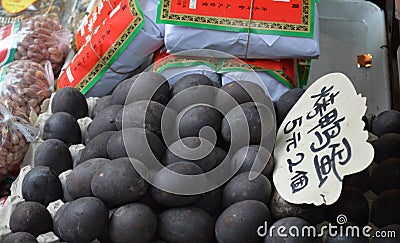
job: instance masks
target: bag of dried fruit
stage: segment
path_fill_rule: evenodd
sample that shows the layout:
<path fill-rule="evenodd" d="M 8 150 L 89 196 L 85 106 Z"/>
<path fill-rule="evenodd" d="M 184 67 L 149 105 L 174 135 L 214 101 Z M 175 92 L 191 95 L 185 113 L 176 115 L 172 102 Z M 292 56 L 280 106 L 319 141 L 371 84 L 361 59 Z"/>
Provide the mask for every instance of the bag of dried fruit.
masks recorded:
<path fill-rule="evenodd" d="M 0 68 L 0 85 L 2 98 L 18 104 L 22 112 L 29 118 L 32 110 L 38 115 L 42 112 L 40 107 L 43 101 L 51 96 L 51 94 L 54 90 L 54 77 L 51 64 L 48 60 L 44 67 L 38 63 L 28 60 L 17 60 Z"/>
<path fill-rule="evenodd" d="M 0 67 L 15 60 L 30 60 L 38 63 L 44 66 L 47 61 L 50 61 L 55 75 L 58 75 L 64 62 L 66 56 L 68 52 L 70 41 L 72 37 L 70 31 L 65 29 L 56 21 L 44 16 L 36 16 L 25 20 L 8 25 L 0 29 Z"/>
<path fill-rule="evenodd" d="M 25 155 L 26 152 L 29 146 L 29 142 L 33 142 L 38 138 L 39 134 L 38 130 L 32 127 L 24 111 L 24 107 L 20 107 L 20 104 L 11 101 L 2 97 L 0 100 L 0 168 L 0 181 L 6 179 L 9 174 L 18 168 Z"/>

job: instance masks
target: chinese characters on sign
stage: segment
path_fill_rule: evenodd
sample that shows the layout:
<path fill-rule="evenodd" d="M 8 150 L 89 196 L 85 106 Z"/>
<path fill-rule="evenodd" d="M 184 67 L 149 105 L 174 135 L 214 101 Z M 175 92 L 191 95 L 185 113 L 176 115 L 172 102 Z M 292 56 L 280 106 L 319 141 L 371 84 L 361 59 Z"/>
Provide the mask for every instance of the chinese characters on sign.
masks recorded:
<path fill-rule="evenodd" d="M 282 124 L 278 132 L 276 145 L 274 154 L 277 161 L 277 165 L 274 172 L 274 182 L 280 195 L 286 200 L 292 203 L 332 204 L 338 199 L 341 190 L 343 177 L 350 174 L 358 172 L 364 169 L 372 162 L 373 156 L 372 146 L 366 142 L 368 134 L 363 129 L 362 117 L 366 110 L 366 99 L 356 94 L 350 80 L 343 74 L 335 73 L 324 76 L 309 87 L 298 102 L 292 109 Z M 359 154 L 354 154 L 356 150 L 364 152 Z"/>

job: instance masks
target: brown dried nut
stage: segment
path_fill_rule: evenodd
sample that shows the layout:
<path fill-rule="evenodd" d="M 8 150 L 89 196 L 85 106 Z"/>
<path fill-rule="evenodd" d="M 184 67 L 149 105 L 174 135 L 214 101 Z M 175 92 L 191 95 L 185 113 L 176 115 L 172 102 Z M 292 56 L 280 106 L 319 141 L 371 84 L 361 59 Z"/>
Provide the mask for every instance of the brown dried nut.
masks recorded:
<path fill-rule="evenodd" d="M 59 53 L 57 54 L 51 54 L 49 58 L 49 60 L 53 63 L 57 63 L 57 64 L 62 62 L 63 58 L 63 56 Z"/>
<path fill-rule="evenodd" d="M 13 145 L 18 145 L 19 143 L 19 138 L 17 134 L 13 133 L 11 136 L 11 141 Z"/>
<path fill-rule="evenodd" d="M 42 27 L 43 28 L 38 28 L 34 30 L 39 34 L 47 35 L 48 36 L 52 35 L 53 31 L 53 30 L 50 29 L 50 25 L 48 23 L 47 25 Z"/>
<path fill-rule="evenodd" d="M 13 160 L 13 153 L 8 153 L 6 157 L 6 163 L 11 163 Z"/>
<path fill-rule="evenodd" d="M 28 47 L 30 46 L 26 44 L 28 44 L 29 43 L 24 43 L 24 47 L 21 42 L 21 45 L 17 47 L 17 52 L 21 55 L 26 55 L 27 53 L 26 49 L 30 48 Z M 26 46 L 27 46 L 28 46 L 27 48 Z"/>
<path fill-rule="evenodd" d="M 20 146 L 23 147 L 27 144 L 25 139 L 21 139 L 20 142 Z"/>
<path fill-rule="evenodd" d="M 60 52 L 57 48 L 53 47 L 49 47 L 48 50 L 49 53 L 55 55 L 61 54 L 60 53 Z"/>
<path fill-rule="evenodd" d="M 34 99 L 32 99 L 28 101 L 29 106 L 34 107 L 38 106 L 38 100 Z"/>
<path fill-rule="evenodd" d="M 28 50 L 32 51 L 33 52 L 40 53 L 42 49 L 38 46 L 40 45 L 34 44 L 30 44 L 28 48 Z"/>
<path fill-rule="evenodd" d="M 34 110 L 36 114 L 40 114 L 41 112 L 41 107 L 40 106 L 36 106 L 35 108 L 34 106 Z"/>
<path fill-rule="evenodd" d="M 29 42 L 25 39 L 19 43 L 19 47 L 17 47 L 17 52 L 23 55 L 23 52 L 20 52 L 24 49 L 25 50 L 29 48 L 30 42 Z M 21 48 L 21 49 L 18 48 L 22 47 Z"/>
<path fill-rule="evenodd" d="M 2 156 L 6 156 L 8 154 L 8 150 L 3 147 L 0 149 L 0 155 Z"/>

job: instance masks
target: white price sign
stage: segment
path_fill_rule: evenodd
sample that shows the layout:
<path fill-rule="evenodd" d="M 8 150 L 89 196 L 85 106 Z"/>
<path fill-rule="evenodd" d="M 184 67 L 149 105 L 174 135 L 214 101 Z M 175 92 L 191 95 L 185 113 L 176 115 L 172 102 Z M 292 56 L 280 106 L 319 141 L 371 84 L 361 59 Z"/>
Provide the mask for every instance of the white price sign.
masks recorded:
<path fill-rule="evenodd" d="M 324 204 L 329 205 L 334 203 L 339 198 L 342 187 L 342 181 L 344 176 L 358 172 L 368 167 L 373 160 L 374 152 L 372 145 L 367 142 L 368 132 L 363 130 L 364 126 L 362 118 L 366 111 L 366 98 L 357 94 L 351 82 L 343 73 L 333 73 L 324 76 L 312 84 L 305 92 L 286 117 L 278 131 L 274 154 L 276 165 L 273 175 L 273 180 L 279 194 L 288 202 L 298 204 L 305 203 L 319 205 Z"/>

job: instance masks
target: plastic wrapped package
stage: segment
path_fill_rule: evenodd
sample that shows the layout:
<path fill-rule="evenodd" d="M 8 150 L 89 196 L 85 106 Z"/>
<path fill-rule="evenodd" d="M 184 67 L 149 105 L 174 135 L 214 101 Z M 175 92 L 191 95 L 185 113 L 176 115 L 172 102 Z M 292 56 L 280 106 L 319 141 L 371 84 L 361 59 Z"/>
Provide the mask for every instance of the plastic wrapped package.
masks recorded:
<path fill-rule="evenodd" d="M 155 53 L 154 63 L 151 71 L 159 73 L 166 77 L 170 84 L 174 83 L 182 77 L 191 74 L 202 74 L 221 85 L 224 85 L 233 81 L 253 81 L 259 84 L 263 84 L 264 90 L 270 97 L 274 101 L 278 100 L 281 95 L 293 88 L 299 86 L 296 71 L 296 65 L 297 61 L 293 59 L 272 60 L 266 59 L 260 60 L 217 58 L 204 58 L 191 56 L 192 54 L 203 53 L 196 50 L 178 53 L 177 55 L 168 54 L 165 48 L 162 48 Z M 219 52 L 212 52 L 212 55 L 219 55 Z"/>
<path fill-rule="evenodd" d="M 140 67 L 154 52 L 162 46 L 164 34 L 164 25 L 159 25 L 155 23 L 157 11 L 157 0 L 122 0 L 102 23 L 101 25 L 96 27 L 90 37 L 80 49 L 66 69 L 60 75 L 57 85 L 58 88 L 69 86 L 75 87 L 88 97 L 100 97 L 108 94 L 123 80 L 133 75 L 136 69 Z"/>
<path fill-rule="evenodd" d="M 294 58 L 315 58 L 320 55 L 319 44 L 319 26 L 317 6 L 311 0 L 309 4 L 315 5 L 314 12 L 314 25 L 308 37 L 299 37 L 292 33 L 286 34 L 266 34 L 248 29 L 247 24 L 252 26 L 252 21 L 246 20 L 250 17 L 244 17 L 238 20 L 226 19 L 221 20 L 217 18 L 210 20 L 202 15 L 190 17 L 177 15 L 170 10 L 163 8 L 162 13 L 168 13 L 170 17 L 165 21 L 159 19 L 160 22 L 167 23 L 171 22 L 175 24 L 166 24 L 165 29 L 165 45 L 169 53 L 175 53 L 187 50 L 198 49 L 209 49 L 216 50 L 228 53 L 239 58 L 254 59 L 271 59 Z M 225 8 L 233 9 L 236 7 L 244 7 L 234 5 L 247 5 L 242 1 L 234 1 L 230 3 L 222 4 L 223 8 L 214 7 L 212 11 L 217 11 L 217 13 L 212 13 L 213 16 L 219 12 L 224 12 Z M 189 13 L 198 9 L 199 14 L 211 10 L 203 10 L 204 6 L 210 7 L 210 3 L 206 1 L 197 1 L 197 8 L 186 10 Z M 229 31 L 235 28 L 230 26 L 236 23 L 245 21 L 240 31 Z M 280 12 L 281 19 L 288 19 L 291 15 L 286 12 Z M 253 11 L 253 15 L 261 10 L 256 5 L 260 3 L 254 3 L 256 6 Z M 286 4 L 286 2 L 280 1 L 270 1 L 274 4 Z M 220 26 L 203 27 L 209 25 L 213 25 L 217 22 L 221 21 Z M 276 24 L 279 27 L 279 23 L 271 23 L 272 27 Z M 175 2 L 179 5 L 179 0 Z M 195 21 L 206 21 L 204 22 L 197 22 Z M 296 2 L 292 4 L 298 5 Z M 263 15 L 268 17 L 268 14 Z M 227 25 L 227 22 L 232 23 Z M 168 1 L 162 1 L 163 3 Z"/>
<path fill-rule="evenodd" d="M 280 60 L 241 60 L 249 66 L 240 65 L 234 60 L 227 60 L 222 63 L 219 71 L 222 75 L 221 79 L 222 81 L 222 85 L 235 81 L 242 80 L 246 81 L 259 80 L 263 83 L 266 89 L 265 92 L 268 93 L 272 101 L 277 101 L 283 94 L 291 89 L 299 86 L 296 71 L 296 60 L 290 59 L 284 59 Z M 249 72 L 249 67 L 253 68 Z"/>
<path fill-rule="evenodd" d="M 44 66 L 48 60 L 50 61 L 55 75 L 59 73 L 69 48 L 69 43 L 72 37 L 70 32 L 66 30 L 56 21 L 43 16 L 37 16 L 3 27 L 0 31 L 4 33 L 0 41 L 0 52 L 4 55 L 0 55 L 0 67 L 14 60 L 30 60 L 38 63 Z"/>
<path fill-rule="evenodd" d="M 54 78 L 50 62 L 46 63 L 45 67 L 43 67 L 39 64 L 35 62 L 27 60 L 19 60 L 2 67 L 0 71 L 0 83 L 2 83 L 1 91 L 1 95 L 3 98 L 19 104 L 20 107 L 24 110 L 26 115 L 29 116 L 32 110 L 37 114 L 41 114 L 41 110 L 40 106 L 45 99 L 49 98 L 54 88 Z"/>
<path fill-rule="evenodd" d="M 11 102 L 2 98 L 0 101 L 0 118 L 1 138 L 0 142 L 1 146 L 0 151 L 0 180 L 4 180 L 8 175 L 20 165 L 29 146 L 29 142 L 35 141 L 39 135 L 38 131 L 30 125 L 28 118 L 24 112 L 21 112 L 21 110 L 17 103 Z"/>
<path fill-rule="evenodd" d="M 179 56 L 175 56 L 167 53 L 165 47 L 160 49 L 155 53 L 154 58 L 154 63 L 152 66 L 152 71 L 156 72 L 164 76 L 168 81 L 171 85 L 181 78 L 187 75 L 192 74 L 202 74 L 206 76 L 211 80 L 221 85 L 221 78 L 217 71 L 218 67 L 218 59 L 208 58 L 190 58 Z"/>

